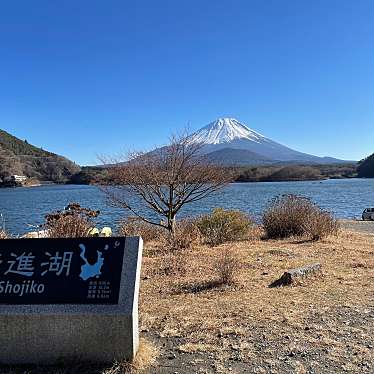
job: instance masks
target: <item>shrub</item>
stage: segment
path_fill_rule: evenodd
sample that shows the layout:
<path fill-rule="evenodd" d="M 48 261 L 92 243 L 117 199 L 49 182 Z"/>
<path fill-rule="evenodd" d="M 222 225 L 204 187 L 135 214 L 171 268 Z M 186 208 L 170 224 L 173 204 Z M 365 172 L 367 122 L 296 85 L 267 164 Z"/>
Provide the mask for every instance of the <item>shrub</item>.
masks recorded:
<path fill-rule="evenodd" d="M 68 238 L 85 237 L 90 236 L 90 232 L 94 227 L 92 220 L 99 215 L 100 211 L 94 211 L 87 208 L 82 208 L 78 203 L 71 203 L 63 210 L 54 212 L 50 214 L 46 215 L 46 221 L 43 227 L 48 233 L 48 237 L 55 238 Z"/>
<path fill-rule="evenodd" d="M 268 238 L 284 238 L 292 236 L 301 236 L 304 232 L 304 224 L 314 209 L 313 204 L 306 198 L 293 195 L 285 195 L 281 196 L 278 196 L 272 200 L 269 208 L 263 213 L 263 225 Z"/>
<path fill-rule="evenodd" d="M 263 237 L 263 230 L 262 226 L 256 225 L 258 224 L 253 223 L 250 228 L 246 239 L 250 241 L 254 241 L 259 240 Z"/>
<path fill-rule="evenodd" d="M 335 217 L 329 212 L 320 210 L 316 210 L 309 218 L 304 224 L 304 228 L 306 236 L 315 241 L 320 240 L 330 235 L 337 235 L 339 230 L 339 223 Z"/>
<path fill-rule="evenodd" d="M 53 238 L 69 238 L 86 237 L 90 236 L 89 233 L 93 226 L 88 223 L 84 218 L 75 216 L 64 216 L 59 219 L 55 221 L 51 224 L 46 225 L 48 232 L 48 237 Z"/>
<path fill-rule="evenodd" d="M 180 221 L 175 224 L 175 229 L 173 234 L 165 232 L 162 238 L 162 243 L 167 250 L 175 251 L 176 250 L 188 250 L 192 249 L 194 245 L 197 245 L 200 241 L 200 232 L 196 224 L 196 220 L 188 218 Z"/>
<path fill-rule="evenodd" d="M 306 237 L 317 240 L 337 232 L 338 223 L 334 217 L 328 212 L 322 210 L 312 202 L 308 198 L 294 195 L 284 195 L 276 197 L 272 200 L 269 208 L 263 213 L 263 225 L 267 238 L 285 238 L 293 236 Z"/>
<path fill-rule="evenodd" d="M 204 242 L 212 246 L 218 245 L 226 242 L 239 240 L 247 238 L 251 227 L 253 223 L 247 215 L 239 211 L 233 210 L 225 210 L 221 208 L 215 208 L 212 213 L 200 217 L 197 221 L 197 225 L 202 235 Z"/>
<path fill-rule="evenodd" d="M 216 260 L 214 264 L 214 269 L 217 275 L 219 284 L 231 285 L 231 284 L 235 283 L 235 273 L 240 267 L 240 262 L 237 256 L 230 250 L 226 249 L 225 251 L 221 252 L 219 256 Z"/>
<path fill-rule="evenodd" d="M 187 257 L 184 251 L 192 249 L 194 245 L 198 244 L 200 241 L 200 233 L 197 227 L 194 219 L 187 218 L 180 221 L 175 224 L 175 229 L 173 234 L 165 230 L 161 232 L 159 244 L 160 244 L 162 254 L 159 271 L 159 274 L 168 276 L 183 275 L 187 272 Z"/>
<path fill-rule="evenodd" d="M 163 229 L 155 225 L 146 222 L 136 217 L 128 217 L 126 220 L 122 221 L 119 227 L 119 234 L 123 236 L 141 236 L 144 242 L 144 243 L 159 239 L 161 235 L 161 231 Z"/>

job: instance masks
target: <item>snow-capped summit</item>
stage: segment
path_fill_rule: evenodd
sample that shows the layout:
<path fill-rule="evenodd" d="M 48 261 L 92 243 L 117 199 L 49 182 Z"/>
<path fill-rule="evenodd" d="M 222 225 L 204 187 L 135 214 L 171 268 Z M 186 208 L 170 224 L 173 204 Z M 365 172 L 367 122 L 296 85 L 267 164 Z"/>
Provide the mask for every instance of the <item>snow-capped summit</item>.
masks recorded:
<path fill-rule="evenodd" d="M 191 135 L 191 141 L 195 143 L 202 143 L 203 146 L 201 151 L 213 160 L 219 160 L 226 164 L 246 165 L 251 164 L 264 164 L 280 162 L 305 163 L 325 163 L 340 162 L 342 161 L 327 157 L 319 157 L 297 151 L 274 141 L 256 132 L 234 118 L 220 118 L 205 126 Z"/>
<path fill-rule="evenodd" d="M 264 137 L 256 132 L 252 130 L 234 118 L 219 118 L 199 130 L 192 135 L 192 141 L 207 144 L 218 144 L 227 143 L 232 141 L 236 139 L 247 139 L 259 143 Z"/>

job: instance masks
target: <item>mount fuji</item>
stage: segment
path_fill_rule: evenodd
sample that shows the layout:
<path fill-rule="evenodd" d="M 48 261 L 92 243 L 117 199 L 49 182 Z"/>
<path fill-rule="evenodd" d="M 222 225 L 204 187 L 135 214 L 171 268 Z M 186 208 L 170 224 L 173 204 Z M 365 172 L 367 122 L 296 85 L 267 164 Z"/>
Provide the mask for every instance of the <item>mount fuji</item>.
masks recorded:
<path fill-rule="evenodd" d="M 215 162 L 219 162 L 226 165 L 238 166 L 251 165 L 262 165 L 278 163 L 320 164 L 340 163 L 344 163 L 344 161 L 329 157 L 320 157 L 300 152 L 292 149 L 274 141 L 256 132 L 234 118 L 219 118 L 197 131 L 191 135 L 191 142 L 203 144 L 201 152 L 206 155 L 208 159 Z"/>

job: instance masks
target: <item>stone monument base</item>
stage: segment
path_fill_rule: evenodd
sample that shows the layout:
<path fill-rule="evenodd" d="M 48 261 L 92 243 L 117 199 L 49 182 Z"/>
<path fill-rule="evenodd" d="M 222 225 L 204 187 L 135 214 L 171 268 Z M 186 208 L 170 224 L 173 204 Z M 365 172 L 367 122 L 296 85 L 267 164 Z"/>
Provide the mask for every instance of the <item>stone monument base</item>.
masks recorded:
<path fill-rule="evenodd" d="M 16 314 L 10 315 L 0 314 L 0 363 L 13 364 L 53 364 L 62 361 L 110 362 L 124 360 L 132 360 L 136 353 L 138 346 L 137 325 L 130 316 L 88 314 L 70 314 L 66 313 L 62 315 L 54 314 Z"/>

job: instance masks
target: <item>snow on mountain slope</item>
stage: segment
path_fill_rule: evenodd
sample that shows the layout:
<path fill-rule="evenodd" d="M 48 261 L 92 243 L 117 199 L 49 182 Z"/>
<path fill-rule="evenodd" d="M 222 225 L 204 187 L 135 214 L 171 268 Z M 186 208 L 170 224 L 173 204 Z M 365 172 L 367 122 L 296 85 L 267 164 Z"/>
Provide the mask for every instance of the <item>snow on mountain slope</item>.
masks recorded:
<path fill-rule="evenodd" d="M 230 142 L 236 139 L 247 139 L 259 143 L 262 139 L 266 139 L 263 136 L 257 133 L 233 118 L 220 118 L 204 127 L 199 130 L 192 135 L 192 141 L 207 144 L 217 144 Z"/>
<path fill-rule="evenodd" d="M 220 151 L 220 158 L 225 159 L 223 149 L 230 149 L 227 153 L 227 158 L 226 163 L 230 163 L 230 158 L 233 154 L 233 149 L 245 150 L 257 154 L 257 161 L 262 159 L 286 162 L 313 163 L 323 163 L 341 162 L 343 161 L 331 158 L 319 157 L 297 151 L 276 142 L 264 136 L 249 128 L 244 124 L 233 118 L 220 118 L 197 131 L 191 135 L 191 141 L 205 144 L 201 152 L 208 154 L 213 152 Z M 234 159 L 239 157 L 237 152 Z M 245 158 L 247 163 L 248 157 Z"/>

